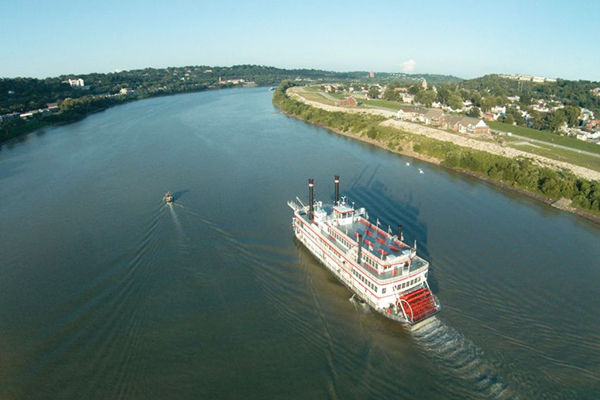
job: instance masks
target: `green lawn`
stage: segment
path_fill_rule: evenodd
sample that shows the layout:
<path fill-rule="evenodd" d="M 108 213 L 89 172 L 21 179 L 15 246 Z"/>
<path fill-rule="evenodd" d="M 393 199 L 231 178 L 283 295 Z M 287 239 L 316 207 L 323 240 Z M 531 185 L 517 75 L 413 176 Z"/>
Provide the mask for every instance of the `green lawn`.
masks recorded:
<path fill-rule="evenodd" d="M 305 91 L 310 92 L 321 92 L 321 89 L 317 87 L 305 86 L 304 89 Z"/>
<path fill-rule="evenodd" d="M 589 155 L 578 153 L 573 151 L 560 148 L 555 148 L 550 145 L 532 143 L 534 146 L 526 144 L 519 144 L 524 142 L 522 141 L 519 142 L 513 142 L 508 144 L 509 146 L 523 151 L 553 159 L 588 168 L 596 171 L 600 171 L 600 158 Z"/>
<path fill-rule="evenodd" d="M 321 103 L 328 105 L 334 105 L 336 104 L 332 101 L 326 98 L 319 93 L 311 92 L 299 92 L 298 95 L 299 95 L 310 101 L 313 101 Z"/>
<path fill-rule="evenodd" d="M 405 105 L 398 102 L 376 99 L 359 99 L 363 104 L 369 106 L 385 108 L 390 109 L 396 111 L 398 110 Z"/>
<path fill-rule="evenodd" d="M 490 121 L 486 123 L 493 129 L 507 132 L 511 132 L 518 135 L 551 143 L 573 148 L 579 150 L 583 150 L 600 154 L 600 146 L 573 138 L 556 135 L 548 131 L 540 131 L 526 127 L 513 125 Z"/>

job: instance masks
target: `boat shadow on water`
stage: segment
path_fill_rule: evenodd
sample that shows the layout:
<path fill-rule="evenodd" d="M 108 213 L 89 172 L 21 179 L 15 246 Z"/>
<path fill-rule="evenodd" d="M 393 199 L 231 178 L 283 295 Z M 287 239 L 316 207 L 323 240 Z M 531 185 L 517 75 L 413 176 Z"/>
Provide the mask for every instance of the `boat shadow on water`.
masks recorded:
<path fill-rule="evenodd" d="M 382 229 L 390 228 L 394 234 L 398 233 L 398 225 L 402 225 L 405 242 L 410 245 L 417 241 L 418 248 L 417 253 L 430 263 L 429 267 L 428 282 L 431 289 L 437 295 L 440 290 L 438 282 L 435 277 L 435 262 L 432 258 L 428 248 L 428 224 L 419 217 L 419 206 L 415 202 L 411 192 L 407 193 L 406 200 L 393 193 L 392 189 L 380 181 L 372 177 L 367 179 L 367 184 L 362 186 L 359 182 L 351 183 L 348 190 L 344 193 L 348 198 L 348 202 L 356 202 L 356 207 L 365 207 L 369 212 L 370 221 L 375 224 L 378 219 Z"/>
<path fill-rule="evenodd" d="M 187 193 L 189 192 L 189 189 L 185 189 L 183 190 L 177 191 L 173 193 L 172 192 L 173 200 L 175 201 L 179 200 L 181 198 Z"/>

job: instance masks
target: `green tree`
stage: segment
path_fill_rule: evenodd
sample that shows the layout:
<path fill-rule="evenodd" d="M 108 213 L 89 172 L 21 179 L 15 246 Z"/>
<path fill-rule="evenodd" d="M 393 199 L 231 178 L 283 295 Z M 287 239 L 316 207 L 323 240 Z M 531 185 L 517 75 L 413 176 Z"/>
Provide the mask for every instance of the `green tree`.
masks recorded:
<path fill-rule="evenodd" d="M 515 122 L 515 120 L 512 114 L 508 114 L 506 117 L 504 122 L 507 124 L 509 124 L 513 125 Z"/>
<path fill-rule="evenodd" d="M 472 107 L 467 113 L 468 116 L 472 117 L 477 118 L 481 117 L 481 114 L 479 108 L 475 107 Z"/>
<path fill-rule="evenodd" d="M 448 99 L 450 95 L 450 91 L 446 88 L 445 87 L 441 87 L 438 89 L 437 96 L 437 101 L 441 102 L 439 103 L 447 104 Z"/>
<path fill-rule="evenodd" d="M 566 122 L 567 122 L 568 126 L 574 126 L 578 125 L 578 121 L 581 110 L 579 107 L 573 106 L 565 106 L 563 110 Z"/>
<path fill-rule="evenodd" d="M 419 85 L 413 84 L 415 85 L 410 86 L 408 90 L 408 93 L 414 95 L 415 95 L 421 90 L 421 86 Z"/>
<path fill-rule="evenodd" d="M 380 91 L 378 87 L 376 86 L 371 86 L 368 91 L 367 96 L 372 99 L 375 99 L 379 97 Z"/>
<path fill-rule="evenodd" d="M 431 107 L 432 103 L 436 100 L 437 96 L 436 92 L 432 90 L 420 90 L 415 96 L 415 100 L 416 100 L 420 103 L 426 105 L 427 107 Z"/>
<path fill-rule="evenodd" d="M 386 100 L 391 101 L 397 101 L 399 96 L 398 95 L 398 94 L 390 84 L 386 89 L 383 94 L 383 98 Z"/>
<path fill-rule="evenodd" d="M 555 133 L 559 133 L 561 128 L 565 122 L 565 116 L 562 110 L 555 110 L 555 111 L 548 113 L 544 120 L 544 124 L 547 129 Z"/>
<path fill-rule="evenodd" d="M 519 104 L 520 103 L 522 107 L 526 107 L 532 104 L 532 97 L 529 93 L 525 93 L 520 96 Z"/>
<path fill-rule="evenodd" d="M 463 100 L 458 93 L 455 93 L 451 95 L 450 96 L 447 103 L 448 106 L 455 110 L 458 110 L 462 109 L 463 105 Z"/>

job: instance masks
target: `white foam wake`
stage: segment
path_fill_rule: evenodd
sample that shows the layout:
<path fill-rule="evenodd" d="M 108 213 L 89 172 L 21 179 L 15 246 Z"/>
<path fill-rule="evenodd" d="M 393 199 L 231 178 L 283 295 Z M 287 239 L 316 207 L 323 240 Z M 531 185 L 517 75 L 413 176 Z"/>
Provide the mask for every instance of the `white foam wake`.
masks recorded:
<path fill-rule="evenodd" d="M 450 327 L 435 317 L 432 317 L 422 323 L 412 327 L 412 333 L 415 340 L 423 349 L 436 358 L 452 372 L 471 383 L 474 391 L 488 398 L 500 398 L 505 399 L 516 398 L 510 391 L 508 385 L 502 381 L 495 367 L 483 358 L 483 350 L 454 328 Z"/>

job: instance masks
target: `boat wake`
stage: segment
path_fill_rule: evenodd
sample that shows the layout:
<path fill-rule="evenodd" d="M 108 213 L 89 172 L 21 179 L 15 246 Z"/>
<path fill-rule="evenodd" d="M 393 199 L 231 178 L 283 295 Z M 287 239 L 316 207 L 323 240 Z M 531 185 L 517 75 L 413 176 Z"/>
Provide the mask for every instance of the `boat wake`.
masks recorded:
<path fill-rule="evenodd" d="M 455 329 L 445 324 L 435 317 L 432 317 L 422 323 L 412 327 L 412 335 L 421 348 L 440 361 L 442 365 L 448 368 L 453 375 L 458 375 L 471 384 L 473 391 L 487 398 L 511 399 L 518 398 L 510 390 L 507 384 L 503 382 L 495 367 L 483 358 L 483 350 Z"/>
<path fill-rule="evenodd" d="M 167 203 L 166 206 L 168 207 L 174 222 L 179 232 L 183 235 L 185 235 L 180 221 L 174 209 L 174 204 L 172 203 Z"/>

